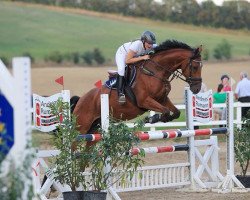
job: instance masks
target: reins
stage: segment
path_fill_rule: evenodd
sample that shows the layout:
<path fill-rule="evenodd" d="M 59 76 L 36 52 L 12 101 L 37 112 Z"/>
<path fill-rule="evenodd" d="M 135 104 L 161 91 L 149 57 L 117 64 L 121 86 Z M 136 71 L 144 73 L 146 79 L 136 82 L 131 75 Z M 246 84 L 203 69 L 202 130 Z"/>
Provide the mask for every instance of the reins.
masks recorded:
<path fill-rule="evenodd" d="M 189 59 L 188 68 L 189 66 L 190 74 L 188 78 L 185 77 L 183 73 L 178 70 L 178 69 L 174 71 L 169 70 L 168 67 L 165 67 L 163 66 L 151 59 L 147 60 L 144 61 L 140 67 L 140 68 L 143 72 L 145 74 L 149 76 L 152 76 L 159 80 L 160 80 L 164 83 L 170 82 L 174 79 L 178 79 L 178 78 L 187 83 L 191 84 L 194 82 L 200 82 L 203 80 L 200 78 L 196 78 L 192 77 L 193 68 L 192 63 L 193 62 L 200 63 L 200 67 L 202 67 L 202 61 L 197 61 L 194 56 L 189 57 L 191 58 L 186 58 L 182 61 L 174 65 L 172 68 L 174 68 L 183 64 L 186 60 L 187 59 Z M 144 66 L 147 61 L 151 62 L 156 66 L 169 73 L 170 73 L 170 75 L 168 79 L 166 79 L 166 80 L 160 77 L 156 76 L 154 72 Z"/>

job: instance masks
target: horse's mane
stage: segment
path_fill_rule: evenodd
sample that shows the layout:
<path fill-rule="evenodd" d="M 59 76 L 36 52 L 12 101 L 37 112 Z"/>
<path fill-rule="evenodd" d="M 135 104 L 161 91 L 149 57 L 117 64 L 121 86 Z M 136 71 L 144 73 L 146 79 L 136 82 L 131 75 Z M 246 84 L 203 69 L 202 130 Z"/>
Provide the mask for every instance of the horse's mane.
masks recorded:
<path fill-rule="evenodd" d="M 180 42 L 176 40 L 166 40 L 166 41 L 162 43 L 158 46 L 154 48 L 155 52 L 155 53 L 166 50 L 177 49 L 177 48 L 180 49 L 185 49 L 193 51 L 192 50 L 194 49 L 192 48 L 188 45 L 182 42 Z"/>

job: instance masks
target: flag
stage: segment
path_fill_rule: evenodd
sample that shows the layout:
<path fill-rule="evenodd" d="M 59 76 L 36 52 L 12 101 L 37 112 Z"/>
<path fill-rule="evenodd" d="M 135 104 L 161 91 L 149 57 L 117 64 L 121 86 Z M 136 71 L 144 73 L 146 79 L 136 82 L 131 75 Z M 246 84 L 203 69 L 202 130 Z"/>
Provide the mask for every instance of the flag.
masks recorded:
<path fill-rule="evenodd" d="M 64 85 L 64 81 L 63 76 L 60 77 L 55 80 L 56 84 L 57 83 L 61 85 Z"/>
<path fill-rule="evenodd" d="M 102 81 L 100 80 L 96 82 L 95 85 L 96 87 L 100 89 L 102 86 Z"/>

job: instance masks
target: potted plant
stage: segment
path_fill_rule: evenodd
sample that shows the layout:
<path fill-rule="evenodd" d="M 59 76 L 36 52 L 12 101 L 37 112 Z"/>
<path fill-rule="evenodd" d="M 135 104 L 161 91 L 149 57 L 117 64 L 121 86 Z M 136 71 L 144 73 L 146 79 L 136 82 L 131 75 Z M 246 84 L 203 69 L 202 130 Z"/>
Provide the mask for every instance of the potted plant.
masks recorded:
<path fill-rule="evenodd" d="M 64 199 L 77 199 L 91 200 L 106 199 L 106 194 L 105 190 L 109 188 L 113 184 L 119 180 L 123 182 L 128 178 L 132 178 L 134 173 L 137 169 L 145 161 L 140 157 L 144 156 L 144 152 L 140 152 L 138 155 L 134 156 L 129 152 L 132 148 L 140 142 L 139 138 L 133 133 L 144 125 L 142 121 L 138 121 L 136 126 L 131 130 L 124 122 L 118 122 L 118 123 L 111 119 L 110 120 L 108 131 L 104 131 L 100 127 L 99 131 L 102 136 L 102 140 L 91 146 L 87 146 L 85 139 L 78 139 L 77 144 L 72 149 L 72 145 L 80 133 L 77 129 L 76 117 L 73 114 L 70 118 L 70 112 L 69 105 L 60 99 L 51 106 L 51 112 L 59 122 L 54 140 L 53 139 L 54 145 L 61 153 L 55 158 L 54 178 L 61 183 L 69 185 L 72 191 L 63 192 Z M 83 174 L 83 170 L 85 170 L 87 165 L 91 175 L 91 180 L 88 180 Z M 83 190 L 84 191 L 76 191 L 81 185 Z M 94 189 L 91 191 L 85 191 L 90 189 L 90 185 Z"/>
<path fill-rule="evenodd" d="M 132 179 L 134 173 L 144 162 L 143 158 L 146 154 L 142 151 L 137 155 L 133 156 L 131 152 L 130 152 L 133 147 L 137 146 L 140 140 L 134 133 L 143 126 L 143 121 L 138 121 L 136 126 L 131 130 L 125 123 L 121 122 L 117 122 L 111 119 L 107 132 L 100 130 L 102 135 L 102 140 L 96 144 L 91 152 L 91 162 L 90 170 L 92 173 L 93 188 L 98 191 L 104 190 L 108 188 L 113 184 L 118 181 L 124 182 L 128 178 Z"/>
<path fill-rule="evenodd" d="M 83 199 L 83 195 L 82 191 L 77 191 L 80 186 L 81 186 L 83 190 L 86 190 L 88 184 L 85 179 L 85 178 L 82 174 L 82 167 L 85 161 L 83 157 L 76 154 L 76 152 L 86 152 L 86 146 L 84 141 L 79 141 L 78 145 L 73 149 L 72 146 L 72 142 L 76 140 L 77 136 L 81 133 L 77 129 L 76 117 L 74 115 L 70 116 L 70 110 L 69 103 L 61 101 L 63 100 L 59 99 L 50 106 L 52 115 L 55 115 L 55 120 L 59 122 L 58 126 L 53 139 L 53 143 L 56 149 L 60 150 L 60 154 L 53 159 L 55 159 L 54 164 L 55 166 L 53 171 L 55 180 L 59 181 L 60 183 L 68 185 L 72 191 L 67 191 L 63 192 L 64 199 L 73 199 L 77 200 Z"/>
<path fill-rule="evenodd" d="M 88 194 L 91 198 L 89 199 L 106 199 L 105 194 L 101 194 L 101 191 L 105 190 L 112 186 L 115 182 L 120 181 L 125 184 L 128 178 L 132 179 L 134 173 L 145 161 L 141 158 L 146 155 L 142 150 L 138 155 L 132 156 L 131 149 L 136 146 L 137 146 L 140 141 L 138 137 L 134 134 L 137 130 L 141 130 L 142 125 L 143 127 L 143 122 L 141 121 L 136 122 L 137 125 L 132 129 L 128 127 L 125 123 L 121 122 L 117 122 L 111 119 L 110 120 L 109 126 L 107 131 L 100 129 L 102 136 L 102 140 L 95 144 L 91 150 L 91 154 L 89 156 L 90 165 L 90 169 L 92 176 L 92 180 L 94 191 Z"/>
<path fill-rule="evenodd" d="M 239 162 L 241 169 L 241 174 L 237 176 L 236 176 L 246 188 L 250 188 L 250 175 L 247 175 L 248 170 L 250 163 L 250 112 L 249 110 L 245 118 L 243 118 L 243 122 L 242 129 L 237 129 L 235 132 L 235 145 L 234 150 L 235 148 L 235 154 L 236 162 Z"/>

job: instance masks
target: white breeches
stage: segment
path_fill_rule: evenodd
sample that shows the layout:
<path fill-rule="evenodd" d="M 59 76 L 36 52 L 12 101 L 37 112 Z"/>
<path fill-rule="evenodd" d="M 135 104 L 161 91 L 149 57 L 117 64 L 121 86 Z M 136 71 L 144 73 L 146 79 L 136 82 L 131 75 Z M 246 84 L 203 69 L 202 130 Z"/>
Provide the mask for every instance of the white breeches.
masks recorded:
<path fill-rule="evenodd" d="M 125 68 L 126 66 L 125 62 L 127 53 L 126 54 L 125 50 L 121 49 L 123 48 L 121 47 L 117 50 L 115 58 L 116 64 L 118 68 L 118 73 L 120 76 L 124 76 L 125 72 Z"/>

